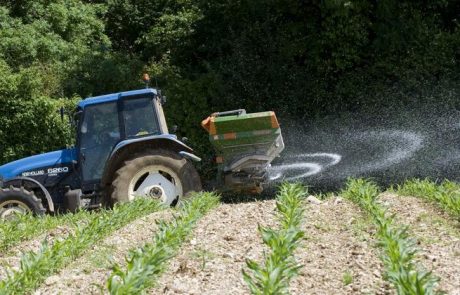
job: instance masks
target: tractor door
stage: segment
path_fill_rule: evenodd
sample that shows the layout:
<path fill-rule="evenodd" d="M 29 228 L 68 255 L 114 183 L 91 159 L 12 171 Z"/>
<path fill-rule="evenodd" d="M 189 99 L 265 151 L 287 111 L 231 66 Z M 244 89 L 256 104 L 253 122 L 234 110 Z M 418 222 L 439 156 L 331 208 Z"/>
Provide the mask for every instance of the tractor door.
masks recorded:
<path fill-rule="evenodd" d="M 80 158 L 83 187 L 88 188 L 88 185 L 98 184 L 102 176 L 103 170 L 108 157 L 113 148 L 120 140 L 120 128 L 117 102 L 109 102 L 100 104 L 90 105 L 85 108 L 79 132 L 80 136 L 79 143 Z"/>

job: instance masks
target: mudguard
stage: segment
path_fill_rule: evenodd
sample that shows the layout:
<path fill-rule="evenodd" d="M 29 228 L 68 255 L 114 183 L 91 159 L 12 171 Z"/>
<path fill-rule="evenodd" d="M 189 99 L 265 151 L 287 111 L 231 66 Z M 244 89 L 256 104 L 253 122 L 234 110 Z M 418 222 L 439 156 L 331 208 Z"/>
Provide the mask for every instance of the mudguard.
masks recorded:
<path fill-rule="evenodd" d="M 28 177 L 24 177 L 20 176 L 22 177 L 17 177 L 10 179 L 7 181 L 3 183 L 3 187 L 5 187 L 9 185 L 9 183 L 13 183 L 17 181 L 24 182 L 28 182 L 33 183 L 33 185 L 38 187 L 43 193 L 46 199 L 49 211 L 54 212 L 55 211 L 54 206 L 54 204 L 50 194 L 46 188 L 38 181 L 32 178 Z"/>
<path fill-rule="evenodd" d="M 180 156 L 190 159 L 193 152 L 193 149 L 177 139 L 176 135 L 166 134 L 161 135 L 156 135 L 124 140 L 117 144 L 111 153 L 106 163 L 101 181 L 102 187 L 110 184 L 114 174 L 121 166 L 123 162 L 131 157 L 135 154 L 150 149 L 159 148 L 177 153 Z M 200 158 L 194 156 L 198 159 Z"/>

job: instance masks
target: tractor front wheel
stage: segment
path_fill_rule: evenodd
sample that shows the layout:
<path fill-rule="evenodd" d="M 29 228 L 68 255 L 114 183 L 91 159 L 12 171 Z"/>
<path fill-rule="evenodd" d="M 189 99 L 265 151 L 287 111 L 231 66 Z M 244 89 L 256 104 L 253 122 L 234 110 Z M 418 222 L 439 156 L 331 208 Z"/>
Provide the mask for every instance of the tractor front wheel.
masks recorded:
<path fill-rule="evenodd" d="M 201 182 L 198 174 L 193 165 L 178 155 L 174 153 L 161 150 L 155 150 L 140 154 L 125 163 L 116 173 L 115 178 L 112 184 L 112 202 L 128 202 L 133 200 L 137 197 L 144 197 L 156 199 L 167 205 L 175 206 L 181 200 L 186 197 L 192 192 L 201 191 Z"/>
<path fill-rule="evenodd" d="M 0 220 L 9 220 L 14 219 L 17 214 L 29 214 L 42 215 L 45 211 L 45 210 L 40 199 L 37 198 L 34 193 L 27 190 L 22 187 L 21 188 L 13 187 L 8 188 L 0 189 Z"/>

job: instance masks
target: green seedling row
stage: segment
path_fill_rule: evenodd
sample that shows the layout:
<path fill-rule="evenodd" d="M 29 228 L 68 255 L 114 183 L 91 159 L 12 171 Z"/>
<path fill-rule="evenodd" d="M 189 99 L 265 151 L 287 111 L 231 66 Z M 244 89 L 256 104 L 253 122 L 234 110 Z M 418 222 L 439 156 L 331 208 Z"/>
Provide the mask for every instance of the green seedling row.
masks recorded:
<path fill-rule="evenodd" d="M 90 214 L 87 225 L 77 225 L 75 233 L 63 240 L 58 240 L 54 242 L 52 246 L 43 243 L 40 250 L 36 253 L 32 252 L 25 253 L 22 258 L 20 264 L 20 269 L 16 271 L 10 271 L 6 280 L 0 282 L 0 294 L 23 294 L 31 291 L 35 289 L 49 276 L 55 273 L 64 266 L 83 254 L 85 250 L 87 250 L 109 234 L 134 220 L 145 215 L 159 210 L 161 206 L 158 202 L 146 199 L 139 198 L 134 202 L 117 206 L 112 210 L 103 210 L 95 214 Z"/>
<path fill-rule="evenodd" d="M 304 216 L 303 202 L 306 191 L 304 187 L 299 184 L 293 184 L 285 183 L 280 188 L 277 198 L 277 217 L 280 224 L 280 228 L 276 230 L 259 226 L 259 231 L 261 234 L 264 244 L 270 248 L 270 253 L 266 256 L 262 265 L 252 260 L 247 260 L 246 264 L 249 270 L 243 270 L 243 277 L 249 288 L 252 294 L 287 294 L 290 280 L 297 275 L 299 270 L 302 266 L 297 263 L 294 256 L 294 252 L 298 247 L 302 238 L 304 237 L 304 233 L 301 229 Z"/>
<path fill-rule="evenodd" d="M 160 274 L 164 272 L 168 261 L 175 256 L 184 240 L 189 236 L 198 220 L 219 203 L 219 197 L 212 193 L 205 192 L 198 195 L 183 204 L 180 208 L 178 213 L 173 220 L 168 222 L 160 221 L 158 231 L 153 238 L 152 242 L 131 251 L 126 258 L 127 267 L 123 269 L 120 265 L 115 265 L 112 273 L 107 282 L 107 287 L 110 294 L 140 294 L 145 290 L 154 286 L 155 280 Z"/>
<path fill-rule="evenodd" d="M 0 221 L 0 252 L 4 252 L 21 242 L 28 240 L 62 225 L 75 227 L 77 223 L 88 219 L 90 212 L 83 210 L 73 214 L 65 214 L 56 216 L 46 215 L 37 217 L 30 214 L 23 215 L 19 215 L 14 220 L 8 221 Z"/>
<path fill-rule="evenodd" d="M 356 203 L 370 215 L 377 228 L 376 236 L 378 241 L 378 246 L 382 249 L 383 253 L 382 259 L 385 269 L 385 277 L 394 287 L 398 294 L 410 295 L 437 294 L 435 288 L 439 279 L 432 275 L 432 273 L 423 270 L 415 263 L 415 256 L 417 252 L 416 241 L 408 236 L 407 227 L 399 226 L 395 224 L 393 217 L 388 214 L 385 209 L 378 204 L 377 199 L 380 192 L 378 187 L 373 182 L 362 179 L 349 179 L 346 189 L 342 191 L 342 195 Z"/>
<path fill-rule="evenodd" d="M 427 179 L 421 180 L 414 179 L 406 181 L 403 185 L 397 185 L 397 193 L 403 195 L 409 195 L 423 198 L 436 203 L 444 210 L 449 213 L 455 218 L 460 221 L 460 185 L 447 180 L 439 184 L 437 184 Z"/>

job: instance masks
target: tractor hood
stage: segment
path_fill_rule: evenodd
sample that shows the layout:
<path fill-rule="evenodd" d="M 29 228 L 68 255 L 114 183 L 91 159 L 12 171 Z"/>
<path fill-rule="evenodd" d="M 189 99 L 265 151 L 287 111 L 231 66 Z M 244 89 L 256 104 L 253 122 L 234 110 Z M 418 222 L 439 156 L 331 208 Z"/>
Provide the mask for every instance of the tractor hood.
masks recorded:
<path fill-rule="evenodd" d="M 0 176 L 5 180 L 13 178 L 17 176 L 32 176 L 48 174 L 47 169 L 51 167 L 58 167 L 64 164 L 68 164 L 77 159 L 75 147 L 70 149 L 65 149 L 46 153 L 32 156 L 11 162 L 4 165 L 0 167 Z"/>

